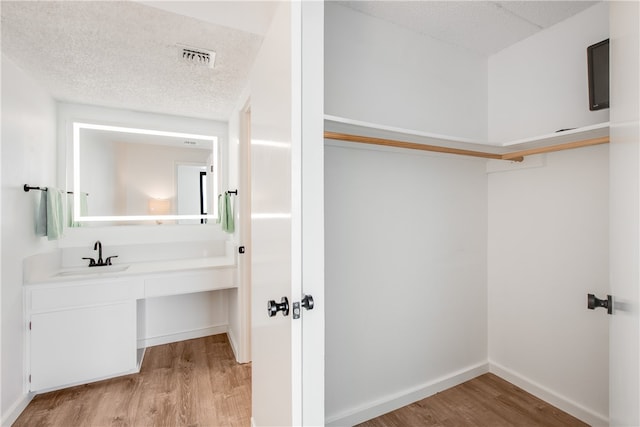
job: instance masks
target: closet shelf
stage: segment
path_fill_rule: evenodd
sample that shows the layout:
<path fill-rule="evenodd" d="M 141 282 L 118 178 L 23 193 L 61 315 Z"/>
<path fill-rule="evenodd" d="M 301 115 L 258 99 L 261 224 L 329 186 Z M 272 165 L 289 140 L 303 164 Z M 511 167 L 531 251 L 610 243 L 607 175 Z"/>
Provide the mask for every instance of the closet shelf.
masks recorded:
<path fill-rule="evenodd" d="M 325 125 L 324 138 L 328 139 L 401 148 L 477 157 L 489 159 L 516 161 L 522 161 L 525 156 L 609 143 L 609 126 L 608 122 L 583 127 L 500 144 L 492 144 L 468 139 L 391 127 L 333 116 L 325 115 Z"/>

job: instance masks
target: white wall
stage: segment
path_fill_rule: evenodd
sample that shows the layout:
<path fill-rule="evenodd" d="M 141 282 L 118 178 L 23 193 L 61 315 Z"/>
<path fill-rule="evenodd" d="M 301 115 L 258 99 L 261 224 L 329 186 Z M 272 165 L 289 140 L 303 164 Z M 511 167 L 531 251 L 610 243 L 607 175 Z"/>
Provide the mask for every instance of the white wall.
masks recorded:
<path fill-rule="evenodd" d="M 608 146 L 550 154 L 532 161 L 542 167 L 529 169 L 524 166 L 511 171 L 489 174 L 489 256 L 488 260 L 489 312 L 489 359 L 495 372 L 593 425 L 606 424 L 608 416 L 608 345 L 608 320 L 605 314 L 586 310 L 586 293 L 593 293 L 603 298 L 608 292 Z M 602 2 L 581 13 L 489 57 L 489 139 L 493 142 L 505 142 L 553 132 L 558 129 L 583 126 L 609 121 L 609 110 L 589 111 L 588 102 L 586 47 L 609 37 L 608 4 Z"/>
<path fill-rule="evenodd" d="M 486 243 L 487 188 L 485 161 L 361 147 L 328 142 L 325 151 L 325 290 L 326 352 L 325 411 L 327 424 L 339 425 L 354 424 L 425 397 L 487 370 Z M 481 140 L 487 139 L 487 59 L 330 2 L 325 4 L 325 114 L 396 127 Z"/>
<path fill-rule="evenodd" d="M 489 174 L 488 182 L 489 242 L 488 246 L 489 360 L 498 373 L 590 423 L 605 425 L 608 413 L 608 317 L 604 309 L 593 311 L 586 308 L 586 295 L 590 292 L 603 299 L 609 293 L 608 276 L 608 145 L 547 154 L 541 167 Z"/>
<path fill-rule="evenodd" d="M 609 37 L 608 2 L 601 2 L 580 13 L 507 48 L 489 57 L 488 66 L 489 95 L 488 112 L 489 142 L 501 143 L 554 132 L 559 129 L 579 127 L 609 121 L 609 109 L 589 111 L 586 47 Z"/>
<path fill-rule="evenodd" d="M 215 291 L 154 298 L 144 299 L 144 319 L 139 319 L 143 327 L 138 330 L 139 335 L 138 344 L 139 348 L 173 342 L 184 339 L 196 338 L 213 334 L 226 333 L 228 325 L 228 304 L 227 291 Z"/>
<path fill-rule="evenodd" d="M 483 140 L 487 139 L 487 59 L 400 27 L 380 19 L 371 17 L 331 2 L 326 2 L 325 10 L 325 114 L 419 131 Z"/>
<path fill-rule="evenodd" d="M 326 412 L 327 422 L 338 425 L 353 424 L 419 399 L 454 384 L 468 373 L 472 378 L 486 369 L 487 355 L 486 255 L 487 239 L 487 184 L 484 160 L 423 154 L 409 151 L 355 147 L 347 144 L 327 143 L 325 151 L 325 224 Z"/>
<path fill-rule="evenodd" d="M 26 183 L 37 186 L 56 186 L 56 103 L 39 85 L 2 54 L 2 248 L 1 297 L 2 335 L 1 404 L 2 426 L 25 404 L 25 378 L 24 343 L 25 329 L 22 294 L 23 273 L 22 264 L 24 258 L 31 255 L 52 250 L 56 247 L 55 242 L 50 242 L 44 237 L 36 237 L 34 223 L 36 201 L 40 196 L 39 190 L 25 193 L 21 187 Z"/>

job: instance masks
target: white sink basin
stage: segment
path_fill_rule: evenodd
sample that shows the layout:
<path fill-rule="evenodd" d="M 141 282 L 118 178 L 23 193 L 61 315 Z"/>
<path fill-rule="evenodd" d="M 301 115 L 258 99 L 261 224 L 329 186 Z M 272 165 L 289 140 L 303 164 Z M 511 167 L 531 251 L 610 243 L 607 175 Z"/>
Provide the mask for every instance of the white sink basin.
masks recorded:
<path fill-rule="evenodd" d="M 115 265 L 103 266 L 85 267 L 77 268 L 59 271 L 55 276 L 60 277 L 70 276 L 89 275 L 98 275 L 106 273 L 110 273 L 121 272 L 127 270 L 130 266 L 125 264 L 126 265 Z"/>

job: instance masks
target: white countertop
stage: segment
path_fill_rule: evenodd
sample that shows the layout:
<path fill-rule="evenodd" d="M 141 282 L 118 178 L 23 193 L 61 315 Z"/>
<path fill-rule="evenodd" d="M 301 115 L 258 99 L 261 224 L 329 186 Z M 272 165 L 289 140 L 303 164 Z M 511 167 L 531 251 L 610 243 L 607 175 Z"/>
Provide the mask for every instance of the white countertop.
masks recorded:
<path fill-rule="evenodd" d="M 115 263 L 111 266 L 101 267 L 86 267 L 64 268 L 49 271 L 35 272 L 31 275 L 31 279 L 24 286 L 76 281 L 84 281 L 109 278 L 119 278 L 133 276 L 194 270 L 236 267 L 234 256 L 210 257 L 170 260 L 130 263 Z"/>

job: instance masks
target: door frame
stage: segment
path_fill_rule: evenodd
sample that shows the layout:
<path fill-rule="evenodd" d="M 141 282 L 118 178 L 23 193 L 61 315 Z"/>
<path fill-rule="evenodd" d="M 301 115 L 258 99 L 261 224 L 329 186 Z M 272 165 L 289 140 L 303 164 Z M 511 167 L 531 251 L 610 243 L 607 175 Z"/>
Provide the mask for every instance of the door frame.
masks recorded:
<path fill-rule="evenodd" d="M 302 313 L 302 380 L 301 391 L 302 425 L 325 425 L 324 402 L 324 378 L 325 372 L 324 353 L 324 336 L 325 332 L 324 311 L 324 140 L 323 132 L 324 128 L 324 2 L 319 1 L 301 2 L 301 97 L 301 215 L 302 240 L 301 244 L 302 286 L 302 293 L 312 295 L 315 303 L 315 309 Z"/>
<path fill-rule="evenodd" d="M 609 6 L 611 63 L 610 152 L 610 200 L 609 204 L 610 212 L 610 283 L 613 300 L 613 312 L 609 324 L 609 425 L 640 425 L 640 316 L 638 309 L 640 302 L 640 104 L 639 100 L 640 88 L 640 48 L 639 37 L 640 7 L 638 2 L 611 2 Z"/>

